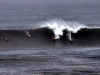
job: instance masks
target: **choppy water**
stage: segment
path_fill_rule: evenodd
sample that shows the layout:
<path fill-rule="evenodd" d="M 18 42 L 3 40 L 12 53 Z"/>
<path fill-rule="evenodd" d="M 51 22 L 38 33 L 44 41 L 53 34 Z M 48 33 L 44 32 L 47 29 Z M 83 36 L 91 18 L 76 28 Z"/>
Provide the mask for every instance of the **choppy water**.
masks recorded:
<path fill-rule="evenodd" d="M 83 75 L 85 74 L 88 75 L 99 75 L 100 73 L 100 62 L 99 60 L 100 56 L 99 47 L 98 49 L 94 48 L 89 48 L 73 49 L 69 49 L 63 48 L 63 50 L 60 49 L 56 50 L 57 48 L 56 49 L 52 48 L 45 50 L 38 50 L 40 49 L 34 50 L 36 49 L 32 50 L 25 50 L 9 51 L 1 51 L 0 54 L 0 74 L 7 75 L 7 74 L 10 75 L 31 75 L 35 74 L 50 75 L 57 75 L 55 74 L 64 75 L 68 74 L 73 75 L 78 75 L 76 74 L 81 75 L 79 74 Z"/>

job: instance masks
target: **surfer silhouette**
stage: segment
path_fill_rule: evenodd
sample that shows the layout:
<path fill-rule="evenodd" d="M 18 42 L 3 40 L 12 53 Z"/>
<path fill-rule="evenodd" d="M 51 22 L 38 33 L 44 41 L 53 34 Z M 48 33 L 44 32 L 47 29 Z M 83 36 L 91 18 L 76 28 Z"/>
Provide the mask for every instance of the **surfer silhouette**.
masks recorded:
<path fill-rule="evenodd" d="M 68 34 L 68 38 L 72 43 L 73 39 L 71 37 L 71 32 L 68 32 L 67 36 Z"/>
<path fill-rule="evenodd" d="M 27 34 L 28 37 L 30 37 L 29 31 Z"/>
<path fill-rule="evenodd" d="M 9 40 L 10 39 L 6 38 L 6 41 L 9 42 Z"/>
<path fill-rule="evenodd" d="M 30 37 L 30 36 L 29 32 L 27 35 Z"/>
<path fill-rule="evenodd" d="M 54 35 L 53 40 L 54 43 L 56 41 L 56 37 Z"/>

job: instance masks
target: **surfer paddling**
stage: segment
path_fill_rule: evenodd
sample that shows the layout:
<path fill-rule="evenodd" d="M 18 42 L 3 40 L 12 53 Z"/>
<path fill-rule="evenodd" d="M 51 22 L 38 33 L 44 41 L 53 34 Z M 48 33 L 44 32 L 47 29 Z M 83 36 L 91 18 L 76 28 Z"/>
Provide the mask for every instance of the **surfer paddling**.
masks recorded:
<path fill-rule="evenodd" d="M 27 35 L 30 37 L 30 36 L 29 32 Z"/>
<path fill-rule="evenodd" d="M 27 31 L 27 36 L 30 37 L 30 33 L 28 32 Z"/>
<path fill-rule="evenodd" d="M 10 39 L 6 38 L 6 41 L 9 42 L 9 40 Z"/>

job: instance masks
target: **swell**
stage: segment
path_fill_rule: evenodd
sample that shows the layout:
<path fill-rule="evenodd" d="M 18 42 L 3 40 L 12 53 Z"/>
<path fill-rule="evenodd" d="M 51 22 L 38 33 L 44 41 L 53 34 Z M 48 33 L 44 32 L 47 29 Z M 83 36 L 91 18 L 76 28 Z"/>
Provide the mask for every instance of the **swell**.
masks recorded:
<path fill-rule="evenodd" d="M 52 42 L 52 38 L 51 38 L 53 34 L 52 30 L 44 28 L 41 28 L 37 29 L 32 29 L 18 30 L 0 30 L 0 48 L 3 49 L 28 49 L 39 48 L 44 47 L 42 46 L 48 47 L 48 45 L 53 45 L 51 44 Z M 7 41 L 6 40 L 7 37 L 9 40 L 9 42 Z M 26 34 L 29 33 L 30 35 L 30 37 Z"/>
<path fill-rule="evenodd" d="M 55 43 L 58 43 L 62 45 L 60 46 L 75 46 L 73 45 L 78 46 L 99 46 L 100 42 L 100 29 L 98 28 L 90 28 L 92 29 L 86 28 L 81 29 L 76 33 L 72 33 L 72 37 L 74 41 L 73 41 L 72 45 L 69 40 L 69 38 L 68 40 L 66 36 L 68 32 L 65 28 L 65 30 L 63 30 L 63 35 L 61 35 L 59 39 L 58 39 L 54 42 L 53 43 L 53 38 L 55 35 L 52 29 L 46 28 L 39 28 L 37 29 L 33 29 L 17 30 L 0 30 L 0 48 L 6 49 L 9 48 L 15 48 L 13 49 L 22 48 L 29 48 L 44 47 L 42 48 L 46 47 L 44 48 L 48 47 L 55 46 Z M 9 42 L 6 41 L 6 38 L 10 39 L 9 40 Z M 29 32 L 30 36 L 27 35 Z"/>
<path fill-rule="evenodd" d="M 93 38 L 96 39 L 96 38 L 100 38 L 100 29 L 98 28 L 84 28 L 80 30 L 76 33 L 72 33 L 72 36 L 77 38 L 81 38 L 79 39 L 84 38 L 86 39 L 91 38 L 89 39 Z M 98 39 L 98 40 L 99 40 L 100 39 Z"/>

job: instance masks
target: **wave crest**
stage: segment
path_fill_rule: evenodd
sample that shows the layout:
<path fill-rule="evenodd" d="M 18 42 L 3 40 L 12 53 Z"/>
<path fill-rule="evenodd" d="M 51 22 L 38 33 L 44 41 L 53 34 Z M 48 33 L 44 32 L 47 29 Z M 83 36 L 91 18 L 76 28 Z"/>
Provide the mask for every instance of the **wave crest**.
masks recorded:
<path fill-rule="evenodd" d="M 63 30 L 66 30 L 73 33 L 77 33 L 80 29 L 85 28 L 87 28 L 87 26 L 83 24 L 73 21 L 69 21 L 59 20 L 51 20 L 53 21 L 44 22 L 42 26 L 41 25 L 42 28 L 45 27 L 52 29 L 54 33 L 56 38 L 58 39 L 59 37 L 59 35 L 63 35 Z"/>

